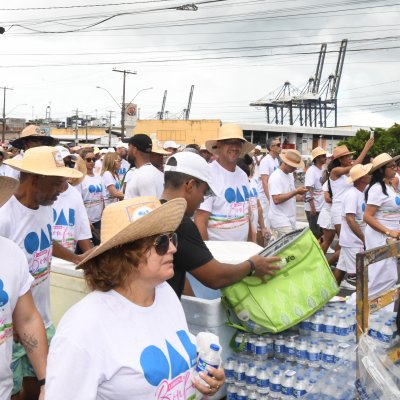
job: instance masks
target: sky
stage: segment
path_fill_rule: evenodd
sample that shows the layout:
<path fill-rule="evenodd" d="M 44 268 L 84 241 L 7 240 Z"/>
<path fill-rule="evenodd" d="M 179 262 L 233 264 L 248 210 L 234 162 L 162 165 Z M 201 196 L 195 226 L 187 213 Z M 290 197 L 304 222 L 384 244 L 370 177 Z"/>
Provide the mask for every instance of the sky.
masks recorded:
<path fill-rule="evenodd" d="M 265 110 L 249 106 L 250 102 L 274 95 L 287 80 L 300 91 L 315 72 L 321 43 L 327 42 L 327 52 L 322 77 L 322 84 L 335 69 L 341 39 L 349 39 L 338 97 L 338 125 L 352 125 L 389 127 L 400 120 L 400 27 L 398 23 L 400 3 L 386 0 L 333 0 L 329 3 L 310 0 L 202 0 L 196 3 L 174 0 L 80 0 L 36 0 L 0 0 L 0 24 L 6 31 L 0 38 L 0 86 L 10 88 L 6 93 L 6 113 L 7 117 L 44 118 L 49 109 L 52 118 L 64 120 L 77 112 L 81 116 L 102 117 L 112 115 L 112 123 L 119 124 L 123 77 L 113 68 L 135 72 L 126 76 L 126 102 L 135 98 L 142 119 L 155 117 L 160 110 L 165 90 L 167 90 L 166 109 L 170 118 L 179 118 L 187 106 L 191 84 L 194 88 L 190 119 L 220 119 L 224 122 L 266 123 Z"/>

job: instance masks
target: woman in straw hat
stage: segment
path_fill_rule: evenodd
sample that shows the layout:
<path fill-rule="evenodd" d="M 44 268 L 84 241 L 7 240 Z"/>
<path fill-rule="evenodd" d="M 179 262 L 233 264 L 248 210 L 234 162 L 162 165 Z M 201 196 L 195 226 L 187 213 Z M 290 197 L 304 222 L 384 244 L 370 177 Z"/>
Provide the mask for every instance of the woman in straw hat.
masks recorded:
<path fill-rule="evenodd" d="M 104 157 L 101 172 L 102 181 L 104 189 L 104 202 L 105 206 L 124 199 L 124 195 L 121 189 L 119 181 L 119 177 L 117 171 L 119 170 L 122 160 L 119 154 L 115 152 L 108 152 Z"/>
<path fill-rule="evenodd" d="M 372 170 L 372 179 L 370 185 L 365 194 L 366 204 L 364 219 L 367 224 L 365 235 L 366 250 L 387 244 L 387 241 L 400 239 L 400 193 L 393 187 L 391 182 L 395 175 L 396 171 L 396 161 L 400 156 L 392 157 L 388 153 L 383 153 L 374 158 Z M 392 287 L 396 283 L 398 278 L 397 269 L 397 258 L 393 257 L 374 263 L 368 274 L 369 288 L 369 296 L 374 295 Z M 393 304 L 389 306 L 393 311 Z"/>
<path fill-rule="evenodd" d="M 171 398 L 194 399 L 195 389 L 206 395 L 214 395 L 224 382 L 224 372 L 220 369 L 210 369 L 211 376 L 201 376 L 208 386 L 192 380 L 191 370 L 196 361 L 196 346 L 188 329 L 181 303 L 166 280 L 173 276 L 173 255 L 176 251 L 177 241 L 174 231 L 180 223 L 186 208 L 186 200 L 174 199 L 161 206 L 158 200 L 152 196 L 120 201 L 105 208 L 102 220 L 101 244 L 77 266 L 83 270 L 86 282 L 93 291 L 66 313 L 60 323 L 49 352 L 46 385 L 46 395 L 48 399 L 66 400 L 77 399 L 105 399 L 109 400 Z"/>
<path fill-rule="evenodd" d="M 357 159 L 353 161 L 352 156 L 354 152 L 348 150 L 346 145 L 337 146 L 333 152 L 333 158 L 328 168 L 329 178 L 328 184 L 332 195 L 332 207 L 331 211 L 332 221 L 335 226 L 336 233 L 340 235 L 342 203 L 346 193 L 353 185 L 346 180 L 350 170 L 354 165 L 362 163 L 369 150 L 373 146 L 374 140 L 370 138 L 366 143 L 363 149 Z"/>

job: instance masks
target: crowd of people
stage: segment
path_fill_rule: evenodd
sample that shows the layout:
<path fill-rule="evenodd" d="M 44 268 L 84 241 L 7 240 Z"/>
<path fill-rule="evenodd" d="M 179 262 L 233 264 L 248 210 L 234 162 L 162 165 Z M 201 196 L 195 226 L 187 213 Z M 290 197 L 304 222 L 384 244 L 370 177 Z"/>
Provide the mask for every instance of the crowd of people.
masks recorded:
<path fill-rule="evenodd" d="M 329 258 L 339 284 L 345 279 L 349 286 L 355 281 L 355 256 L 360 251 L 386 244 L 387 240 L 400 238 L 400 200 L 396 158 L 385 153 L 367 161 L 374 139 L 369 140 L 355 161 L 346 146 L 337 146 L 331 155 L 319 146 L 311 152 L 312 165 L 306 169 L 304 187 L 295 181 L 294 172 L 305 167 L 300 153 L 294 149 L 281 150 L 280 138 L 270 138 L 266 144 L 267 153 L 246 140 L 239 125 L 226 124 L 221 126 L 216 137 L 202 145 L 192 144 L 184 148 L 171 140 L 162 144 L 145 134 L 137 134 L 109 149 L 101 149 L 89 144 L 74 147 L 60 146 L 54 138 L 43 135 L 35 126 L 28 126 L 12 144 L 14 151 L 0 151 L 0 245 L 6 258 L 0 277 L 0 398 L 21 400 L 42 399 L 127 399 L 133 396 L 144 399 L 172 398 L 178 394 L 189 400 L 197 392 L 206 395 L 214 395 L 225 381 L 222 367 L 201 374 L 203 382 L 191 378 L 196 359 L 196 340 L 189 331 L 180 300 L 181 294 L 193 295 L 187 272 L 208 288 L 219 289 L 234 283 L 247 276 L 273 275 L 279 268 L 279 258 L 255 255 L 236 265 L 221 263 L 210 253 L 205 240 L 253 241 L 263 246 L 298 227 L 296 202 L 303 202 L 310 228 L 319 241 L 324 252 L 328 253 L 334 238 L 338 238 L 334 253 Z M 91 293 L 67 312 L 56 329 L 52 322 L 50 298 L 50 273 L 52 256 L 72 262 L 81 269 Z M 393 256 L 370 269 L 369 291 L 372 295 L 389 288 L 397 282 L 397 259 Z"/>

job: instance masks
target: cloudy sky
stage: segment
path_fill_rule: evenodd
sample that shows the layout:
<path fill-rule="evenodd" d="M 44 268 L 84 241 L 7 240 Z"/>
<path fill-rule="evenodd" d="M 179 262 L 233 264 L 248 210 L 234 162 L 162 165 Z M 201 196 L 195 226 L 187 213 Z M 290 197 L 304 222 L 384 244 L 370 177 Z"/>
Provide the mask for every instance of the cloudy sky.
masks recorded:
<path fill-rule="evenodd" d="M 191 85 L 195 86 L 190 118 L 253 123 L 265 123 L 265 112 L 249 106 L 251 102 L 275 92 L 287 81 L 301 90 L 315 72 L 321 43 L 326 41 L 328 45 L 322 79 L 323 83 L 335 69 L 340 41 L 345 38 L 349 40 L 339 92 L 339 125 L 390 126 L 400 119 L 400 27 L 398 23 L 400 3 L 386 0 L 334 0 L 328 3 L 311 0 L 202 0 L 195 3 L 198 11 L 179 9 L 187 2 L 176 0 L 50 0 L 0 0 L 0 25 L 7 30 L 0 38 L 0 86 L 13 88 L 7 91 L 6 114 L 11 117 L 44 118 L 49 105 L 52 118 L 62 119 L 78 110 L 80 115 L 104 116 L 113 111 L 113 122 L 118 123 L 120 110 L 107 92 L 95 87 L 100 86 L 108 90 L 118 103 L 122 97 L 122 74 L 113 72 L 113 68 L 129 70 L 138 74 L 127 76 L 126 101 L 136 96 L 141 118 L 152 118 L 160 111 L 164 90 L 168 90 L 166 109 L 171 117 L 179 117 L 187 104 Z"/>

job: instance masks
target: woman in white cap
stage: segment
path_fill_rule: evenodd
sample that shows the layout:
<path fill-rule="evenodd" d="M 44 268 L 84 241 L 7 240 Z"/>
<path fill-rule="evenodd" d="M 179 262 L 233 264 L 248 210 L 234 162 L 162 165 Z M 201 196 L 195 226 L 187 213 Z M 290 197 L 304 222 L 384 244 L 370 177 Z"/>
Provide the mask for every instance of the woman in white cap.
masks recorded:
<path fill-rule="evenodd" d="M 192 380 L 192 368 L 196 362 L 196 347 L 194 338 L 189 332 L 182 306 L 174 291 L 166 281 L 174 275 L 173 255 L 176 251 L 177 238 L 174 232 L 182 220 L 186 207 L 186 201 L 180 198 L 169 201 L 161 206 L 155 197 L 143 197 L 117 202 L 105 208 L 102 220 L 101 244 L 77 266 L 84 271 L 85 281 L 93 291 L 66 313 L 58 327 L 49 352 L 46 382 L 46 399 L 71 400 L 186 399 L 195 399 L 195 388 L 205 395 L 214 395 L 225 381 L 222 369 L 210 369 L 210 376 L 201 374 L 208 386 Z"/>
<path fill-rule="evenodd" d="M 365 194 L 366 204 L 364 219 L 367 224 L 365 232 L 365 244 L 367 250 L 373 248 L 386 245 L 388 241 L 400 239 L 400 193 L 393 187 L 391 182 L 395 175 L 396 171 L 396 161 L 400 156 L 392 157 L 388 153 L 383 153 L 374 158 L 371 171 L 372 175 L 371 183 Z M 368 273 L 369 296 L 373 296 L 393 287 L 397 282 L 398 277 L 397 270 L 397 257 L 391 257 L 370 265 Z M 393 305 L 388 306 L 393 312 Z"/>
<path fill-rule="evenodd" d="M 121 189 L 119 179 L 117 172 L 119 170 L 122 160 L 118 153 L 114 152 L 108 152 L 104 157 L 102 167 L 101 174 L 104 191 L 104 202 L 105 206 L 124 199 L 124 195 Z"/>

